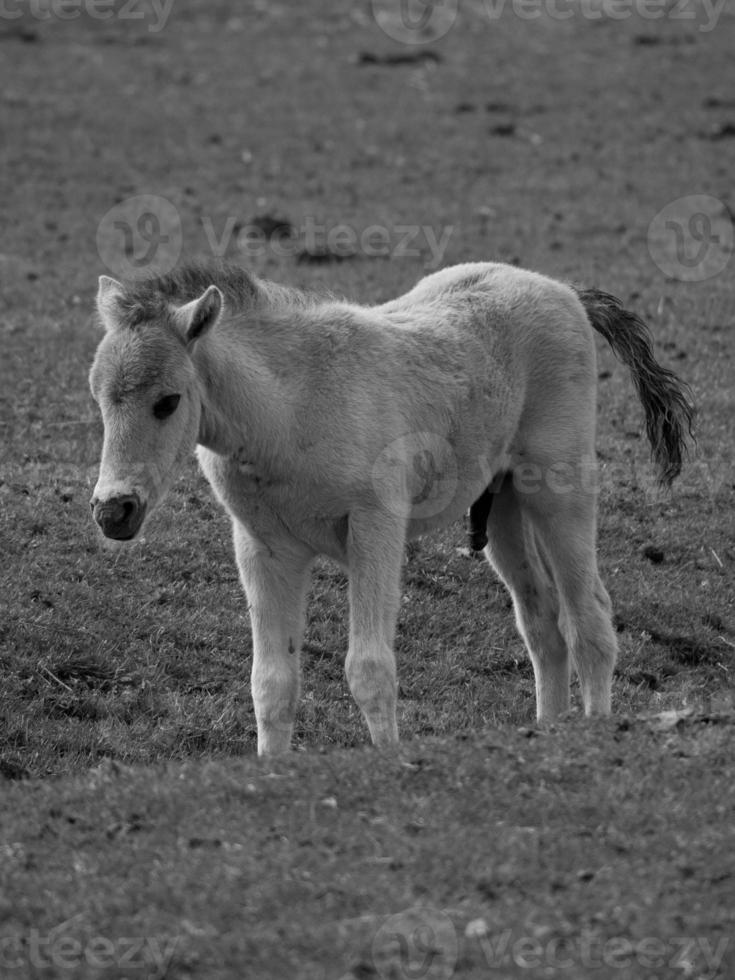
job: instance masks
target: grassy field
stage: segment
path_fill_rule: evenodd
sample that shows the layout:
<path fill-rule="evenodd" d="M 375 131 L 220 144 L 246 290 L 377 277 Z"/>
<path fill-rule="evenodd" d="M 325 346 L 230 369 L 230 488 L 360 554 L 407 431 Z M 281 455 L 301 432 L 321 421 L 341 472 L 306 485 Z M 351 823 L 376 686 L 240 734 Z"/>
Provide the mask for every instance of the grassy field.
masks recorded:
<path fill-rule="evenodd" d="M 715 978 L 735 975 L 733 727 L 735 716 L 735 509 L 732 242 L 735 103 L 731 64 L 735 27 L 732 5 L 666 5 L 661 20 L 608 4 L 538 4 L 538 19 L 518 3 L 436 4 L 424 34 L 401 25 L 397 3 L 176 2 L 166 13 L 160 4 L 93 5 L 7 5 L 22 16 L 0 15 L 0 228 L 0 976 L 21 977 L 528 977 Z M 576 712 L 548 734 L 535 733 L 532 676 L 505 591 L 482 561 L 468 555 L 461 524 L 409 548 L 398 634 L 400 754 L 384 758 L 364 747 L 368 735 L 344 681 L 347 581 L 326 561 L 314 575 L 294 757 L 273 767 L 257 763 L 248 682 L 251 638 L 228 529 L 193 461 L 136 546 L 118 552 L 102 548 L 88 512 L 102 432 L 85 378 L 98 338 L 91 316 L 97 276 L 165 267 L 184 255 L 239 260 L 272 279 L 374 302 L 396 295 L 439 264 L 498 258 L 613 292 L 650 322 L 659 358 L 691 383 L 699 411 L 696 449 L 671 494 L 656 489 L 631 380 L 607 350 L 599 348 L 600 566 L 613 600 L 621 648 L 612 721 L 586 726 Z"/>

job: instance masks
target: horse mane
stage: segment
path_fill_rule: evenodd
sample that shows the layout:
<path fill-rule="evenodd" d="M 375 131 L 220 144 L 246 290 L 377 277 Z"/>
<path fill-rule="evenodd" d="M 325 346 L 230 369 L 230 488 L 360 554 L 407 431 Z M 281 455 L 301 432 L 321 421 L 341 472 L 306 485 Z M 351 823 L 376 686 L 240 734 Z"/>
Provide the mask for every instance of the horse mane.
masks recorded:
<path fill-rule="evenodd" d="M 242 267 L 223 261 L 186 262 L 167 274 L 126 282 L 121 312 L 127 325 L 133 327 L 143 322 L 161 318 L 167 314 L 171 305 L 183 305 L 201 296 L 210 285 L 216 285 L 222 292 L 227 306 L 232 312 L 265 307 L 285 309 L 313 305 L 315 298 L 297 289 L 258 279 Z"/>

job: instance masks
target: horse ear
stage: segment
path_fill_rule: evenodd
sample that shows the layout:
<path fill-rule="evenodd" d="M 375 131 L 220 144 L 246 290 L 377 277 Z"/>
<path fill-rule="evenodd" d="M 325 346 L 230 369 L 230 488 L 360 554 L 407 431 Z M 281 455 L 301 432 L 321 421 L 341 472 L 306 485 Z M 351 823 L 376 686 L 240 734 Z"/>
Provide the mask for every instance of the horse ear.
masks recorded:
<path fill-rule="evenodd" d="M 222 293 L 215 285 L 211 285 L 199 298 L 188 303 L 180 308 L 176 315 L 183 327 L 187 345 L 191 345 L 209 331 L 217 322 L 221 314 L 224 303 Z"/>
<path fill-rule="evenodd" d="M 120 304 L 124 297 L 124 288 L 122 284 L 110 277 L 101 274 L 99 278 L 98 290 L 96 301 L 97 310 L 101 321 L 107 331 L 119 321 Z"/>

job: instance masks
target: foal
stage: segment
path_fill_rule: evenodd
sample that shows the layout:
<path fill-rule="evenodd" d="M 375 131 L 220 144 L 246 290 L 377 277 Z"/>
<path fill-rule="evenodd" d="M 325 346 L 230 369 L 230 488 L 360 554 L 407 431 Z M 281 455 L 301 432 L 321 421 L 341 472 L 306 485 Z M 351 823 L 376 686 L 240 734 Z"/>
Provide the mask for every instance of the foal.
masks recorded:
<path fill-rule="evenodd" d="M 101 276 L 96 306 L 105 331 L 90 374 L 91 390 L 102 411 L 105 432 L 100 473 L 91 503 L 95 519 L 108 538 L 132 540 L 171 486 L 185 458 L 198 445 L 198 460 L 216 495 L 232 517 L 236 557 L 250 609 L 253 637 L 252 691 L 257 721 L 259 754 L 289 749 L 299 690 L 299 661 L 308 573 L 316 554 L 327 554 L 348 569 L 350 582 L 350 635 L 346 666 L 347 681 L 377 746 L 396 743 L 396 671 L 393 646 L 405 541 L 470 513 L 473 545 L 482 548 L 512 594 L 518 623 L 535 669 L 538 720 L 549 722 L 569 707 L 570 666 L 578 672 L 585 714 L 608 714 L 617 648 L 608 595 L 598 575 L 596 556 L 595 428 L 597 371 L 593 328 L 630 368 L 644 409 L 647 432 L 664 483 L 677 476 L 694 412 L 685 385 L 655 362 L 646 326 L 610 295 L 594 290 L 580 292 L 543 276 L 502 264 L 476 262 L 436 272 L 399 299 L 372 308 L 312 297 L 255 278 L 232 265 L 189 266 L 164 277 L 124 285 Z"/>

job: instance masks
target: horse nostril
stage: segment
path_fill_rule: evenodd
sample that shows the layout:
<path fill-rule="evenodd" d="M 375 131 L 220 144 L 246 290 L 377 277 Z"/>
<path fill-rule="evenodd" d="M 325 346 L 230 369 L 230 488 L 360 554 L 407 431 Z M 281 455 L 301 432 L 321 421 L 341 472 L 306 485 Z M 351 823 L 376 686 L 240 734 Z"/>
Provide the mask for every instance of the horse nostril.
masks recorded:
<path fill-rule="evenodd" d="M 123 540 L 128 540 L 135 536 L 145 518 L 146 504 L 140 500 L 137 494 L 129 494 L 109 498 L 104 501 L 94 497 L 92 502 L 94 519 L 107 537 Z"/>

